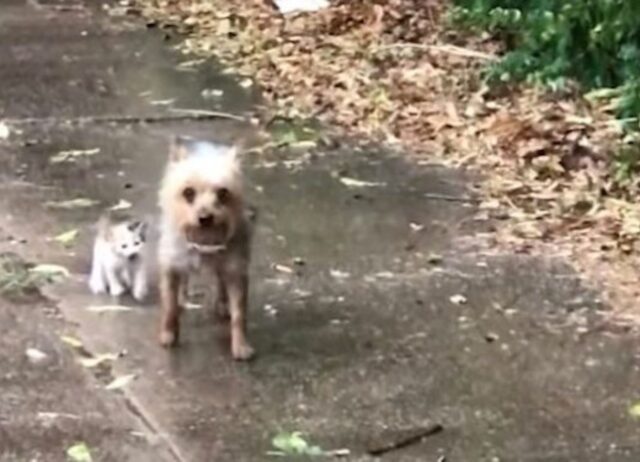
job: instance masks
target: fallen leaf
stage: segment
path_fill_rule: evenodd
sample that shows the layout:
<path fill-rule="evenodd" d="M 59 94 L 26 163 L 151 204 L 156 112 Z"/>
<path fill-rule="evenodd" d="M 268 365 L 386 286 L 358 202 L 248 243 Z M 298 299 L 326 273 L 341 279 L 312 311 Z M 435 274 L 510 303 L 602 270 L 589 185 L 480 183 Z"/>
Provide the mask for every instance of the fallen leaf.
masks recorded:
<path fill-rule="evenodd" d="M 118 203 L 111 207 L 110 210 L 115 211 L 124 210 L 128 209 L 132 207 L 131 203 L 123 199 L 120 199 Z"/>
<path fill-rule="evenodd" d="M 92 462 L 92 457 L 89 449 L 87 445 L 83 442 L 79 442 L 68 448 L 66 452 L 67 455 L 72 462 Z"/>
<path fill-rule="evenodd" d="M 51 264 L 39 264 L 28 270 L 33 274 L 47 278 L 53 280 L 60 278 L 70 277 L 69 271 L 64 267 L 59 265 Z"/>
<path fill-rule="evenodd" d="M 100 306 L 91 306 L 87 307 L 87 311 L 96 313 L 113 312 L 119 312 L 130 311 L 133 309 L 127 306 L 121 305 L 102 305 Z"/>
<path fill-rule="evenodd" d="M 242 88 L 247 89 L 253 86 L 253 80 L 249 78 L 244 78 L 246 79 L 241 80 L 239 84 Z"/>
<path fill-rule="evenodd" d="M 43 352 L 35 348 L 28 348 L 25 353 L 29 360 L 35 363 L 37 363 L 47 358 L 47 355 Z"/>
<path fill-rule="evenodd" d="M 629 408 L 629 415 L 634 418 L 639 419 L 640 419 L 640 402 L 638 402 L 634 404 Z"/>
<path fill-rule="evenodd" d="M 78 150 L 71 150 L 61 151 L 56 154 L 49 159 L 50 163 L 57 164 L 55 163 L 71 162 L 75 161 L 77 158 L 82 157 L 92 156 L 97 154 L 100 152 L 100 148 L 92 148 L 94 149 Z"/>
<path fill-rule="evenodd" d="M 124 387 L 136 378 L 136 374 L 130 374 L 126 375 L 120 376 L 116 378 L 105 387 L 106 390 L 113 390 L 120 389 Z"/>
<path fill-rule="evenodd" d="M 46 202 L 44 206 L 55 209 L 69 209 L 86 208 L 94 206 L 98 204 L 98 202 L 94 200 L 86 198 L 78 198 L 74 199 L 62 201 L 52 202 Z"/>
<path fill-rule="evenodd" d="M 350 273 L 335 269 L 331 269 L 330 271 L 330 275 L 335 278 L 338 279 L 343 279 L 348 278 L 350 277 Z"/>
<path fill-rule="evenodd" d="M 77 237 L 79 233 L 79 229 L 74 229 L 60 234 L 54 237 L 53 240 L 56 241 L 65 246 L 69 246 Z"/>
<path fill-rule="evenodd" d="M 294 273 L 294 270 L 291 268 L 285 265 L 279 264 L 274 264 L 273 267 L 275 270 L 281 272 L 281 273 L 292 274 Z"/>
<path fill-rule="evenodd" d="M 201 93 L 202 97 L 206 99 L 213 98 L 221 98 L 224 94 L 223 90 L 217 89 L 203 89 Z"/>
<path fill-rule="evenodd" d="M 274 0 L 274 2 L 281 13 L 286 14 L 298 11 L 299 12 L 311 12 L 326 8 L 329 6 L 328 0 Z"/>
<path fill-rule="evenodd" d="M 437 254 L 430 254 L 427 258 L 427 262 L 433 265 L 436 265 L 442 263 L 443 259 L 443 258 L 441 255 Z"/>
<path fill-rule="evenodd" d="M 387 184 L 380 182 L 373 182 L 365 181 L 347 177 L 340 177 L 340 182 L 349 187 L 377 187 L 384 186 Z"/>
<path fill-rule="evenodd" d="M 82 366 L 88 368 L 92 368 L 96 367 L 105 362 L 109 361 L 113 361 L 117 360 L 120 356 L 119 354 L 111 353 L 103 353 L 105 354 L 100 354 L 96 356 L 88 358 L 79 358 L 78 361 Z"/>
<path fill-rule="evenodd" d="M 10 134 L 10 130 L 8 126 L 5 122 L 0 122 L 0 140 L 7 140 Z"/>
<path fill-rule="evenodd" d="M 467 299 L 464 295 L 458 294 L 451 296 L 450 299 L 451 303 L 458 305 L 466 304 L 467 303 Z"/>
<path fill-rule="evenodd" d="M 83 347 L 83 343 L 78 339 L 74 337 L 64 335 L 59 338 L 65 343 L 69 345 L 74 348 L 81 348 Z"/>
<path fill-rule="evenodd" d="M 174 98 L 170 99 L 158 100 L 153 100 L 149 102 L 151 105 L 158 106 L 167 106 L 172 104 L 176 101 L 175 100 Z"/>
<path fill-rule="evenodd" d="M 322 455 L 323 451 L 317 446 L 310 445 L 306 440 L 302 438 L 302 434 L 299 432 L 291 432 L 293 433 L 282 432 L 275 436 L 272 441 L 272 446 L 286 455 Z"/>

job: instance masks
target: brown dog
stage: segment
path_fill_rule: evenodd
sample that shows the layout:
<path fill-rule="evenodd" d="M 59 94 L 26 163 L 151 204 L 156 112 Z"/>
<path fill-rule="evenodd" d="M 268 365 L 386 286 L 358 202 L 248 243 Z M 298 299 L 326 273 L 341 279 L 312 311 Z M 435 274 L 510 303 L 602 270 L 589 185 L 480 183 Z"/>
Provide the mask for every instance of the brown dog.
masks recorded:
<path fill-rule="evenodd" d="M 255 353 L 247 340 L 246 327 L 249 277 L 248 272 L 252 223 L 245 203 L 242 174 L 236 148 L 187 138 L 177 138 L 172 142 L 168 163 L 160 191 L 161 222 L 158 253 L 160 268 L 160 284 L 162 315 L 159 341 L 164 346 L 174 346 L 178 341 L 180 311 L 179 294 L 186 293 L 187 276 L 195 270 L 204 269 L 217 279 L 218 293 L 216 303 L 216 314 L 230 318 L 232 356 L 238 360 L 249 360 Z"/>

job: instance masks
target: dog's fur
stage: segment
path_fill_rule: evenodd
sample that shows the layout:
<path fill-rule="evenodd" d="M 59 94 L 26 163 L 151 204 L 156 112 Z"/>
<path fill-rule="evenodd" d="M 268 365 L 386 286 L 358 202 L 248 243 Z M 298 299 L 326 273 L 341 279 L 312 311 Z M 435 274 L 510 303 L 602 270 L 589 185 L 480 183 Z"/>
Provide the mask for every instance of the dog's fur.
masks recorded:
<path fill-rule="evenodd" d="M 98 223 L 98 229 L 94 244 L 91 274 L 89 284 L 93 293 L 98 294 L 108 293 L 113 296 L 120 296 L 129 291 L 137 301 L 143 301 L 147 296 L 149 291 L 148 270 L 147 221 L 107 210 L 101 217 Z"/>
<path fill-rule="evenodd" d="M 252 228 L 244 197 L 242 174 L 236 148 L 180 137 L 172 141 L 168 163 L 160 190 L 161 223 L 158 251 L 162 313 L 159 340 L 163 346 L 172 346 L 177 343 L 179 335 L 180 295 L 185 293 L 189 273 L 202 268 L 217 281 L 216 313 L 221 317 L 230 318 L 231 348 L 232 356 L 238 360 L 248 360 L 255 354 L 246 337 L 246 319 L 248 298 L 250 246 Z"/>

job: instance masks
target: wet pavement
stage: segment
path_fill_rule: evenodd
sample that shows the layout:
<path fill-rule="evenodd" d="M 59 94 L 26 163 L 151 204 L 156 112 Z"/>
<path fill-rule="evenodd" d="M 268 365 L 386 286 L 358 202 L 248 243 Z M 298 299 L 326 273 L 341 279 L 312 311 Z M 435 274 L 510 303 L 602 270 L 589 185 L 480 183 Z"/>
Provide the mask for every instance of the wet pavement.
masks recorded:
<path fill-rule="evenodd" d="M 215 461 L 267 461 L 272 437 L 280 431 L 300 431 L 324 449 L 349 448 L 349 460 L 374 460 L 366 451 L 435 422 L 444 430 L 407 447 L 385 453 L 383 461 L 636 461 L 640 458 L 639 423 L 628 416 L 628 407 L 640 398 L 637 340 L 595 330 L 599 302 L 562 258 L 499 254 L 488 247 L 483 231 L 492 225 L 480 220 L 467 191 L 472 180 L 463 172 L 415 164 L 376 150 L 356 152 L 347 148 L 302 155 L 249 156 L 246 160 L 251 199 L 261 208 L 252 273 L 250 333 L 260 357 L 248 365 L 230 361 L 224 332 L 207 309 L 187 310 L 181 347 L 169 353 L 155 344 L 156 306 L 132 306 L 131 311 L 96 314 L 86 307 L 113 303 L 86 293 L 92 225 L 102 208 L 126 199 L 146 214 L 155 212 L 156 189 L 166 155 L 168 135 L 177 133 L 223 140 L 251 131 L 252 127 L 231 121 L 176 120 L 174 108 L 216 110 L 245 114 L 257 99 L 211 63 L 180 69 L 179 63 L 193 59 L 177 55 L 159 31 L 148 31 L 134 21 L 109 17 L 97 7 L 77 1 L 38 2 L 9 1 L 0 16 L 0 118 L 10 119 L 11 136 L 0 144 L 0 227 L 4 249 L 13 249 L 32 261 L 62 264 L 73 272 L 67 282 L 46 288 L 65 320 L 44 322 L 40 331 L 29 331 L 29 321 L 19 322 L 13 330 L 25 333 L 1 339 L 3 351 L 23 352 L 24 339 L 45 336 L 54 348 L 65 350 L 51 332 L 75 332 L 91 353 L 126 351 L 110 375 L 136 374 L 123 393 L 103 393 L 115 429 L 141 426 L 148 445 L 114 457 L 103 451 L 101 460 L 148 460 Z M 14 426 L 12 440 L 0 442 L 0 461 L 28 453 L 29 442 L 16 446 L 20 426 Z M 98 206 L 59 211 L 46 203 L 88 197 Z M 50 161 L 60 150 L 100 150 L 61 164 Z M 58 460 L 63 443 L 50 439 L 40 450 L 42 460 Z M 70 249 L 49 238 L 77 227 L 82 233 Z M 60 376 L 44 377 L 53 395 L 69 386 Z M 86 386 L 99 395 L 103 378 L 84 374 Z M 24 365 L 3 361 L 0 377 L 7 377 Z M 204 99 L 202 90 L 223 89 L 220 100 Z M 66 434 L 93 443 L 91 435 L 72 428 Z M 374 186 L 352 187 L 340 177 L 372 182 Z M 0 395 L 0 424 L 10 407 Z M 40 425 L 36 419 L 24 426 L 26 432 Z M 154 123 L 135 123 L 134 118 L 151 118 Z M 70 374 L 82 374 L 69 359 Z"/>

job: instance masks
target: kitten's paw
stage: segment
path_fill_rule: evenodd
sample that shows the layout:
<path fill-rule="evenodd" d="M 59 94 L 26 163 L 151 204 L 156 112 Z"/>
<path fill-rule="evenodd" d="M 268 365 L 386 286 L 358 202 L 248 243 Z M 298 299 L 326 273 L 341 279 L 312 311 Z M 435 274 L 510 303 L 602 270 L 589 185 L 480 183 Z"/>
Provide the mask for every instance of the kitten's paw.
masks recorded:
<path fill-rule="evenodd" d="M 93 277 L 91 277 L 89 283 L 89 287 L 92 293 L 96 295 L 103 294 L 107 293 L 107 286 L 105 282 L 99 278 Z"/>
<path fill-rule="evenodd" d="M 144 301 L 148 296 L 149 292 L 148 288 L 146 286 L 142 285 L 136 285 L 138 286 L 134 286 L 132 293 L 134 299 L 140 302 Z"/>
<path fill-rule="evenodd" d="M 111 285 L 110 288 L 109 292 L 111 296 L 115 297 L 119 297 L 123 295 L 126 291 L 125 287 L 121 285 Z"/>

